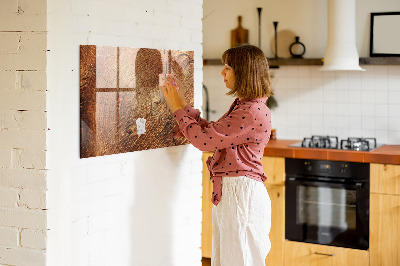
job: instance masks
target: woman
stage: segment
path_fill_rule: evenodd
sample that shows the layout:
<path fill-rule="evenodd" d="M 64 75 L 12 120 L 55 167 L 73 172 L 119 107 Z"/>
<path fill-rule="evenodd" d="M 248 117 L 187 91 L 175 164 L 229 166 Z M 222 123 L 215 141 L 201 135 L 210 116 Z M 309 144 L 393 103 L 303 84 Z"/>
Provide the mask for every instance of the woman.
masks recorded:
<path fill-rule="evenodd" d="M 228 95 L 232 95 L 237 97 L 226 114 L 215 122 L 208 122 L 200 117 L 200 112 L 187 105 L 179 89 L 180 82 L 171 76 L 162 88 L 167 104 L 179 124 L 179 130 L 178 135 L 184 136 L 197 148 L 203 151 L 214 151 L 214 155 L 208 159 L 207 164 L 213 185 L 213 238 L 212 265 L 233 266 L 238 265 L 265 265 L 265 259 L 270 249 L 269 235 L 271 219 L 271 203 L 266 189 L 263 183 L 266 179 L 261 162 L 264 149 L 268 142 L 270 136 L 271 124 L 270 111 L 266 105 L 266 100 L 272 94 L 268 64 L 266 58 L 260 49 L 251 45 L 244 45 L 226 50 L 222 56 L 222 61 L 225 65 L 221 72 L 226 86 L 229 90 Z"/>

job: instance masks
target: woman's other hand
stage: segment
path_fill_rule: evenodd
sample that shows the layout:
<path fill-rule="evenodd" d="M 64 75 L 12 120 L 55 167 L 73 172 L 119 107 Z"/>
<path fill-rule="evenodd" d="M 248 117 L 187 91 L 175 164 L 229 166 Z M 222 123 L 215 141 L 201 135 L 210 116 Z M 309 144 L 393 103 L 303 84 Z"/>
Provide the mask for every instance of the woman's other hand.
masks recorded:
<path fill-rule="evenodd" d="M 166 81 L 162 87 L 161 85 L 161 89 L 164 95 L 165 100 L 168 106 L 172 113 L 179 109 L 183 109 L 185 108 L 187 104 L 184 97 L 184 89 L 180 81 L 174 77 L 172 76 L 168 76 Z"/>

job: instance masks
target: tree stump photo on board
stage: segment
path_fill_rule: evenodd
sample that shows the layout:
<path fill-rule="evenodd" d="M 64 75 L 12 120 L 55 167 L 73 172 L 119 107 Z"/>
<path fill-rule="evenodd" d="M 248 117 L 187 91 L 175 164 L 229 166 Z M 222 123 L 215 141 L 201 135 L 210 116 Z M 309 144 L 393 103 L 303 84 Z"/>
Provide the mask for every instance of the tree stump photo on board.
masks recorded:
<path fill-rule="evenodd" d="M 237 46 L 237 45 L 244 44 L 248 43 L 249 30 L 243 28 L 241 24 L 242 20 L 242 16 L 238 16 L 238 27 L 235 29 L 231 31 L 231 48 L 233 48 Z"/>

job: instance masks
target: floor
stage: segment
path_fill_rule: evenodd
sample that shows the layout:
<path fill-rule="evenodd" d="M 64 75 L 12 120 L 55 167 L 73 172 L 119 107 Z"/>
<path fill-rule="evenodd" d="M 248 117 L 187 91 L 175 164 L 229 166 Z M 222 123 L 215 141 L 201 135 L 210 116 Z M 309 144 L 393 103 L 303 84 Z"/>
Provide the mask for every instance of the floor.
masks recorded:
<path fill-rule="evenodd" d="M 211 266 L 211 259 L 209 258 L 204 258 L 203 256 L 202 261 L 202 266 Z"/>

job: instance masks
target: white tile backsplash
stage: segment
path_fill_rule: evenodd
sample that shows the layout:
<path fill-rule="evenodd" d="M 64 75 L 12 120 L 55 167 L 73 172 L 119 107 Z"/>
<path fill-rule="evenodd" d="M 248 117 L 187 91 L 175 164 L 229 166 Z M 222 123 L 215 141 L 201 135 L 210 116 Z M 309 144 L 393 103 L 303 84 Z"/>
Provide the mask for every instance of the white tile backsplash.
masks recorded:
<path fill-rule="evenodd" d="M 272 127 L 277 129 L 277 137 L 283 139 L 299 139 L 312 135 L 337 135 L 340 139 L 350 137 L 376 137 L 378 142 L 384 144 L 400 144 L 400 66 L 382 65 L 364 65 L 365 71 L 320 71 L 318 66 L 282 66 L 278 69 L 272 69 L 273 80 L 272 82 L 279 108 L 272 110 Z M 209 66 L 204 66 L 204 82 L 210 90 L 225 91 L 223 84 L 220 80 L 219 72 L 215 73 L 206 70 Z M 210 95 L 210 109 L 218 109 L 212 106 L 229 106 L 234 99 L 226 96 L 220 97 L 216 100 Z M 218 112 L 212 115 L 217 119 L 225 112 L 227 108 L 219 108 Z"/>

